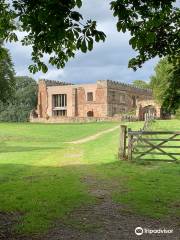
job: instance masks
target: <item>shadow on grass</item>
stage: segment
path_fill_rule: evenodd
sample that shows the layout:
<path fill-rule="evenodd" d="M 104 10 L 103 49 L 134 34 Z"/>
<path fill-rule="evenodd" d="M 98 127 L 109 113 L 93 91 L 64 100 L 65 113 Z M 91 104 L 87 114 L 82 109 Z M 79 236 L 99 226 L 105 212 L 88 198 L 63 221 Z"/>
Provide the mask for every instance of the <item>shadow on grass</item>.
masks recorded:
<path fill-rule="evenodd" d="M 37 151 L 46 150 L 44 151 L 49 150 L 58 150 L 63 148 L 61 147 L 27 147 L 15 146 L 11 146 L 1 145 L 0 148 L 0 153 L 4 153 L 17 152 L 26 152 Z"/>
<path fill-rule="evenodd" d="M 143 167 L 116 161 L 115 163 L 101 164 L 81 164 L 62 166 L 36 166 L 19 164 L 1 164 L 0 191 L 0 211 L 9 212 L 18 212 L 22 213 L 21 223 L 16 227 L 20 232 L 31 233 L 41 232 L 49 228 L 52 223 L 55 219 L 61 218 L 74 209 L 78 208 L 84 204 L 90 204 L 94 203 L 94 198 L 88 193 L 88 182 L 84 182 L 83 178 L 89 176 L 95 177 L 95 187 L 100 179 L 107 179 L 107 185 L 112 186 L 110 181 L 118 181 L 120 186 L 110 190 L 114 193 L 112 197 L 115 201 L 129 204 L 132 208 L 145 215 L 154 216 L 157 212 L 157 216 L 164 215 L 171 213 L 175 213 L 174 207 L 169 207 L 172 203 L 178 201 L 179 197 L 179 186 L 177 177 L 179 173 L 178 170 L 171 167 L 168 172 L 154 169 L 150 170 Z M 122 192 L 122 183 L 128 191 Z"/>

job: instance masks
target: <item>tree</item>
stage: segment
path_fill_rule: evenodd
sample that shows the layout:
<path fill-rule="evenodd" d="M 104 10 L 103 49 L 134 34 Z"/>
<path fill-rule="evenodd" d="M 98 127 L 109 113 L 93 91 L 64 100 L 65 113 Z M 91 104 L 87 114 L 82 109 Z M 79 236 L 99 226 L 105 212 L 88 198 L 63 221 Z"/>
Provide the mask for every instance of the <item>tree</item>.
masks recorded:
<path fill-rule="evenodd" d="M 161 59 L 155 68 L 155 75 L 151 77 L 151 79 L 150 84 L 153 90 L 154 97 L 162 106 L 166 111 L 171 113 L 175 113 L 176 111 L 180 106 L 180 65 L 176 64 L 175 65 L 167 60 L 169 59 L 167 58 L 163 58 L 165 59 Z"/>
<path fill-rule="evenodd" d="M 151 88 L 150 87 L 148 83 L 142 80 L 134 80 L 133 83 L 134 86 L 145 89 Z"/>
<path fill-rule="evenodd" d="M 29 77 L 24 76 L 26 77 L 17 77 L 15 78 L 16 82 L 14 90 L 14 95 L 13 99 L 11 99 L 6 103 L 0 103 L 0 121 L 6 121 L 19 122 L 28 121 L 30 113 L 30 111 L 36 107 L 37 103 L 37 84 L 35 80 Z"/>
<path fill-rule="evenodd" d="M 85 22 L 83 17 L 78 10 L 82 5 L 82 0 L 33 0 L 29 1 L 15 0 L 1 0 L 0 7 L 0 23 L 7 22 L 1 25 L 0 32 L 0 38 L 7 40 L 18 40 L 13 31 L 17 28 L 28 33 L 22 41 L 22 45 L 32 45 L 32 58 L 34 65 L 29 66 L 30 71 L 34 73 L 40 70 L 44 72 L 48 70 L 43 58 L 45 53 L 50 54 L 49 63 L 63 69 L 68 59 L 75 56 L 76 49 L 85 52 L 93 50 L 93 42 L 105 41 L 106 35 L 101 31 L 97 30 L 96 21 L 89 20 Z M 129 60 L 129 66 L 135 70 L 139 67 L 146 61 L 156 56 L 162 57 L 167 55 L 172 56 L 179 55 L 180 38 L 179 33 L 179 28 L 180 10 L 172 5 L 176 0 L 112 0 L 109 4 L 115 18 L 117 18 L 117 30 L 123 32 L 130 31 L 131 37 L 129 43 L 138 53 L 137 57 Z"/>
<path fill-rule="evenodd" d="M 3 47 L 2 41 L 0 41 L 0 101 L 5 102 L 7 101 L 7 98 L 9 98 L 12 96 L 15 82 L 14 76 L 15 72 L 14 71 L 13 66 L 10 55 L 7 49 Z"/>

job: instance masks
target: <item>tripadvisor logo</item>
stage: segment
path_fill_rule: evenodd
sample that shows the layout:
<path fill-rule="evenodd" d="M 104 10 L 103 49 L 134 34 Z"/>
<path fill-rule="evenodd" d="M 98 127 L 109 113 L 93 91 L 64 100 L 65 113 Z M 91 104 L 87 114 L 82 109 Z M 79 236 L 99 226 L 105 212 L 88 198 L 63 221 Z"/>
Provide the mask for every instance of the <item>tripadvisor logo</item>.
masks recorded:
<path fill-rule="evenodd" d="M 139 227 L 136 227 L 135 230 L 135 234 L 139 236 L 143 234 L 143 228 Z"/>
<path fill-rule="evenodd" d="M 152 229 L 144 228 L 144 229 L 141 227 L 136 227 L 135 229 L 135 233 L 138 237 L 139 236 L 143 234 L 169 234 L 173 233 L 173 229 Z"/>

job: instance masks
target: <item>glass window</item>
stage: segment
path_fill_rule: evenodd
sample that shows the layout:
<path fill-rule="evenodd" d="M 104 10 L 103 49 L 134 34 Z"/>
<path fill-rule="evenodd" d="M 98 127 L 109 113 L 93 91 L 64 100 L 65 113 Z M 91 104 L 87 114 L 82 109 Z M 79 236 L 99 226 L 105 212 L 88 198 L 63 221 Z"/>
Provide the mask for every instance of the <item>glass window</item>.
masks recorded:
<path fill-rule="evenodd" d="M 55 94 L 57 95 L 53 95 L 53 106 L 54 108 L 59 107 L 67 107 L 67 94 Z"/>
<path fill-rule="evenodd" d="M 67 116 L 67 110 L 53 110 L 53 116 Z"/>

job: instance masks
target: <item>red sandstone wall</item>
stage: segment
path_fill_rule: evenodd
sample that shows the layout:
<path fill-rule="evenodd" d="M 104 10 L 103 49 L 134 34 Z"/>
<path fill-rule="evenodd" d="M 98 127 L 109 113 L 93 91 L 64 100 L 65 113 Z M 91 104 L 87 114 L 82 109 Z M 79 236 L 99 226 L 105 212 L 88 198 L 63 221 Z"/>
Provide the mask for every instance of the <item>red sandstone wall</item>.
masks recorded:
<path fill-rule="evenodd" d="M 47 86 L 44 80 L 39 80 L 38 105 L 38 117 L 41 118 L 52 117 L 52 94 L 67 94 L 67 117 L 87 117 L 87 113 L 92 110 L 93 116 L 98 118 L 103 117 L 112 116 L 116 114 L 123 113 L 122 110 L 123 108 L 125 112 L 132 110 L 134 108 L 132 99 L 133 95 L 137 100 L 152 99 L 152 93 L 141 89 L 134 88 L 128 85 L 115 82 L 111 81 L 103 81 L 99 80 L 96 84 L 68 85 L 59 85 L 53 86 L 53 81 L 52 84 Z M 93 92 L 93 101 L 87 101 L 87 92 Z M 125 95 L 125 101 L 120 100 L 122 95 Z M 112 96 L 115 92 L 115 98 Z"/>
<path fill-rule="evenodd" d="M 71 85 L 64 85 L 60 86 L 49 86 L 47 87 L 48 97 L 48 104 L 47 113 L 51 118 L 53 109 L 52 102 L 52 95 L 57 94 L 67 94 L 67 116 L 70 117 L 74 116 L 73 101 L 73 86 Z"/>
<path fill-rule="evenodd" d="M 83 117 L 87 117 L 87 113 L 90 111 L 93 112 L 93 116 L 96 117 L 106 117 L 107 115 L 107 88 L 101 84 L 87 84 L 77 88 L 77 101 L 78 115 L 76 116 Z M 87 93 L 89 92 L 93 92 L 93 101 L 88 101 L 87 98 Z"/>
<path fill-rule="evenodd" d="M 47 106 L 47 90 L 45 82 L 43 80 L 39 80 L 38 87 L 38 103 L 37 110 L 39 119 L 40 118 L 46 118 Z"/>

